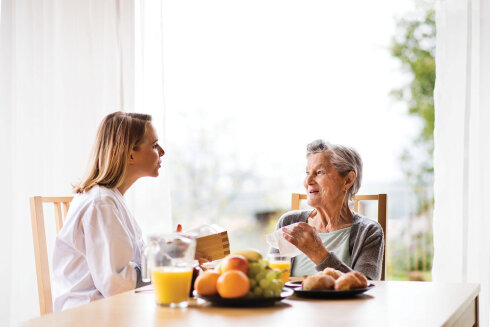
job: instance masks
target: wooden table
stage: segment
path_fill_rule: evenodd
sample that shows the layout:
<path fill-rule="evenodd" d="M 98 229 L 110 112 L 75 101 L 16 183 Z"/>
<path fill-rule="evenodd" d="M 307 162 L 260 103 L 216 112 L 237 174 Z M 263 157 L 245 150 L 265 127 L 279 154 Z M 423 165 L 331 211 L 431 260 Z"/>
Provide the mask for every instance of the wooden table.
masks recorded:
<path fill-rule="evenodd" d="M 423 282 L 374 281 L 376 286 L 362 295 L 352 299 L 336 300 L 318 300 L 304 299 L 293 296 L 271 307 L 255 308 L 223 308 L 211 306 L 202 300 L 192 300 L 188 308 L 180 309 L 160 307 L 154 303 L 154 294 L 148 292 L 136 293 L 132 291 L 101 300 L 64 312 L 51 314 L 25 322 L 23 326 L 126 326 L 130 327 L 141 326 L 197 326 L 201 327 L 248 326 L 312 326 L 436 326 L 469 326 L 478 325 L 477 320 L 478 295 L 480 288 L 478 284 L 471 284 Z"/>

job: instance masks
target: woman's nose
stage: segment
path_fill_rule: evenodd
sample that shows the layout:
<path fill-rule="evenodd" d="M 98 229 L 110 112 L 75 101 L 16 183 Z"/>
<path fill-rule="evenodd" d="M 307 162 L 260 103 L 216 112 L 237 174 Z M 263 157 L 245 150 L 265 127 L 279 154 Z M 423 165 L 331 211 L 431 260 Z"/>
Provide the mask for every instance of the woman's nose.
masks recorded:
<path fill-rule="evenodd" d="M 159 156 L 162 157 L 165 153 L 165 152 L 161 146 L 158 147 L 159 151 Z"/>

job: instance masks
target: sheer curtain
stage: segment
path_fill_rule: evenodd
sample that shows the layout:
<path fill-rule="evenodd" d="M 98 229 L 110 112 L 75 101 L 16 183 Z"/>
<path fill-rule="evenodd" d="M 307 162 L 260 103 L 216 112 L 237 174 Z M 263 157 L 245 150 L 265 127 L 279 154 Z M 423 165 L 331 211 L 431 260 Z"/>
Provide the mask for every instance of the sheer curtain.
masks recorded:
<path fill-rule="evenodd" d="M 487 206 L 490 196 L 490 128 L 490 2 L 483 0 L 439 0 L 436 10 L 437 37 L 435 110 L 435 150 L 434 157 L 435 179 L 434 248 L 433 281 L 478 282 L 481 286 L 480 299 L 480 324 L 487 327 L 489 323 L 490 238 L 488 234 L 490 229 L 490 215 Z"/>
<path fill-rule="evenodd" d="M 162 88 L 136 92 L 143 87 L 134 80 L 143 72 L 134 69 L 138 66 L 135 52 L 144 53 L 143 49 L 135 50 L 135 5 L 133 0 L 95 0 L 73 1 L 38 0 L 23 1 L 1 0 L 0 117 L 0 135 L 4 151 L 0 169 L 0 186 L 1 211 L 0 246 L 2 265 L 0 272 L 0 320 L 7 325 L 15 325 L 39 314 L 28 197 L 35 195 L 60 195 L 72 193 L 70 185 L 83 175 L 98 123 L 107 113 L 119 110 L 153 113 L 155 126 L 162 140 L 164 127 Z M 127 197 L 137 219 L 142 221 L 145 226 L 170 226 L 168 192 L 165 181 L 165 166 L 161 170 L 163 178 L 141 180 Z M 162 74 L 157 63 L 155 75 Z M 53 229 L 47 240 L 55 239 Z M 151 61 L 145 69 L 152 70 Z"/>

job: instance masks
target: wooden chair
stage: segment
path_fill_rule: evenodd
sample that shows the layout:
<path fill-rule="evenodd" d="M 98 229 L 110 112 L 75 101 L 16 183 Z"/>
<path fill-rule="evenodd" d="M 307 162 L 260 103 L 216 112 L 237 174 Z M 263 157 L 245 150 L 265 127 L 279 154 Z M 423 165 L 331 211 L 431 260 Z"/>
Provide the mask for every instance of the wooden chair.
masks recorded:
<path fill-rule="evenodd" d="M 71 202 L 74 197 L 47 197 L 35 196 L 30 198 L 31 221 L 32 225 L 34 249 L 35 254 L 36 270 L 40 311 L 41 315 L 53 312 L 52 295 L 50 277 L 47 246 L 44 219 L 43 203 L 53 203 L 54 207 L 54 213 L 56 228 L 56 234 L 60 231 L 62 227 Z"/>
<path fill-rule="evenodd" d="M 386 231 L 386 227 L 387 219 L 386 221 L 387 209 L 387 194 L 378 194 L 374 195 L 356 195 L 354 202 L 354 211 L 359 213 L 359 203 L 362 201 L 368 201 L 373 200 L 378 202 L 378 222 L 382 228 L 385 240 L 384 245 L 385 243 L 384 249 L 382 267 L 382 271 L 381 280 L 385 280 L 386 243 L 387 237 Z M 293 193 L 291 200 L 291 210 L 299 210 L 301 200 L 307 200 L 307 195 L 305 194 Z"/>

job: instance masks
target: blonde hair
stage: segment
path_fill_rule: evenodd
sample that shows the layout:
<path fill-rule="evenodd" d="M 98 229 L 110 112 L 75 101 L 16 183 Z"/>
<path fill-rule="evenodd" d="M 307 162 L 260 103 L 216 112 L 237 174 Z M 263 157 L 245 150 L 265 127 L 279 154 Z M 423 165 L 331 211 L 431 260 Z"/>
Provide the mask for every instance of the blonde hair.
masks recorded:
<path fill-rule="evenodd" d="M 131 150 L 137 150 L 139 146 L 143 141 L 147 126 L 151 121 L 151 116 L 146 114 L 132 113 L 127 113 L 118 111 L 110 114 L 105 117 L 99 126 L 96 138 L 88 165 L 87 173 L 78 185 L 74 186 L 74 193 L 83 193 L 87 192 L 96 185 L 100 185 L 110 188 L 118 188 L 123 182 L 126 175 L 127 165 Z"/>

